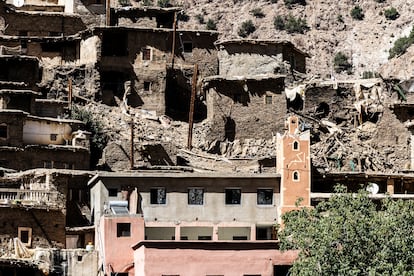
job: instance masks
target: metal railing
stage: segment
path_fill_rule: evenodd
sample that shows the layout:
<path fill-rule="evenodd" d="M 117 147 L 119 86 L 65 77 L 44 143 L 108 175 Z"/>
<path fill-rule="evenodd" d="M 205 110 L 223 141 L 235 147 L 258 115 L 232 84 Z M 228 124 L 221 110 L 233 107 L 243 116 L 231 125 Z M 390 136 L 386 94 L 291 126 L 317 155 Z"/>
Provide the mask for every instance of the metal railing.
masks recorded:
<path fill-rule="evenodd" d="M 20 189 L 4 188 L 0 188 L 0 204 L 4 205 L 5 204 L 10 205 L 14 204 L 19 205 L 17 204 L 28 205 L 46 205 L 48 206 L 53 205 L 57 205 L 59 197 L 59 192 L 54 191 L 40 190 L 30 190 Z"/>

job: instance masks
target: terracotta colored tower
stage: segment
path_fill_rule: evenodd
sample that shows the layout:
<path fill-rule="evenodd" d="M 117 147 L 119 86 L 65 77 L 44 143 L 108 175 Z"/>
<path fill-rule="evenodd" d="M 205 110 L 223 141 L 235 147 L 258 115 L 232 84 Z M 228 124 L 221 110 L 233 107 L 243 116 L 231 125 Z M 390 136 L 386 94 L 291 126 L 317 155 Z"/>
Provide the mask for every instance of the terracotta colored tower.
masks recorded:
<path fill-rule="evenodd" d="M 296 209 L 296 202 L 300 197 L 302 200 L 299 206 L 310 206 L 311 176 L 310 143 L 310 135 L 309 131 L 301 132 L 299 129 L 299 119 L 295 116 L 290 116 L 287 120 L 287 130 L 284 135 L 278 134 L 277 139 L 277 172 L 281 174 L 281 184 L 280 193 L 281 197 L 280 210 L 280 216 L 284 213 L 291 210 Z"/>

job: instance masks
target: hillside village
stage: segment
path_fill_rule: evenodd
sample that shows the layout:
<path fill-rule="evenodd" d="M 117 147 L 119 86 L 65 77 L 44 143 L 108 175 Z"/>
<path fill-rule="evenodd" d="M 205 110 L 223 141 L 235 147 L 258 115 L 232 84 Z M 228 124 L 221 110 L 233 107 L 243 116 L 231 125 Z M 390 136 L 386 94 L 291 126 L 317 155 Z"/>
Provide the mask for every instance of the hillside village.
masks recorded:
<path fill-rule="evenodd" d="M 321 12 L 327 3 L 318 0 L 286 7 L 283 1 L 223 1 L 222 7 L 215 1 L 157 1 L 124 1 L 0 0 L 0 226 L 0 275 L 285 275 L 297 256 L 298 251 L 279 251 L 278 232 L 282 214 L 299 207 L 308 207 L 330 198 L 336 184 L 344 184 L 349 192 L 368 188 L 374 201 L 389 196 L 396 199 L 414 199 L 414 106 L 411 48 L 389 60 L 387 55 L 398 37 L 394 36 L 372 53 L 360 45 L 377 40 L 343 39 L 354 48 L 347 62 L 332 63 L 334 52 L 331 37 L 317 36 L 318 31 L 332 37 L 332 30 L 343 36 L 342 30 L 352 27 L 356 36 L 363 36 L 359 25 L 348 17 L 346 0 L 339 8 L 345 18 L 339 24 L 337 15 Z M 293 34 L 283 30 L 270 32 L 266 23 L 277 9 L 296 15 L 312 14 L 306 32 Z M 239 20 L 221 15 L 267 8 L 270 14 L 255 17 L 256 30 L 241 29 Z M 412 23 L 401 2 L 399 21 L 384 22 L 375 14 L 370 19 L 386 25 L 397 25 L 402 28 L 401 37 L 410 33 Z M 388 8 L 387 3 L 360 3 L 369 17 L 373 10 Z M 313 44 L 305 36 L 316 37 Z M 345 59 L 350 50 L 343 47 Z M 385 28 L 383 38 L 391 31 Z"/>

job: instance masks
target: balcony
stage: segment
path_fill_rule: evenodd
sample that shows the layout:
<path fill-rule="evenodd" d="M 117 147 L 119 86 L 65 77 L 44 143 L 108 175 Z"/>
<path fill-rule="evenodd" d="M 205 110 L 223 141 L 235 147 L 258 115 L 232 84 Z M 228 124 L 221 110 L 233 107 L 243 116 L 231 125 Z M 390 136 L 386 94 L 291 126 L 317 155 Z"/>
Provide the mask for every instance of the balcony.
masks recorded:
<path fill-rule="evenodd" d="M 43 190 L 28 190 L 20 189 L 4 188 L 0 188 L 0 207 L 19 207 L 19 206 L 27 208 L 59 208 L 59 201 L 64 202 L 62 199 L 59 200 L 59 192 Z"/>

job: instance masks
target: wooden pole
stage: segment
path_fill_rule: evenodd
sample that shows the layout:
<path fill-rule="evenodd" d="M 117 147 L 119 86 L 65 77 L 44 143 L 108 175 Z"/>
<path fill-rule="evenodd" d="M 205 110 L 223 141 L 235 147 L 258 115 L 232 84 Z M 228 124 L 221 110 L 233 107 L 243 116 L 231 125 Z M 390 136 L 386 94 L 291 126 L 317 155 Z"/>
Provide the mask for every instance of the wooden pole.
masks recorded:
<path fill-rule="evenodd" d="M 130 137 L 131 135 L 130 151 L 130 168 L 131 170 L 134 169 L 134 119 L 135 118 L 131 117 L 130 127 L 131 131 Z"/>
<path fill-rule="evenodd" d="M 174 16 L 173 29 L 173 36 L 172 45 L 171 58 L 172 70 L 174 67 L 175 49 L 176 39 L 177 17 L 177 12 L 174 12 Z"/>
<path fill-rule="evenodd" d="M 110 0 L 106 0 L 106 26 L 110 26 L 110 4 L 111 6 Z"/>
<path fill-rule="evenodd" d="M 194 120 L 193 121 L 194 117 L 195 100 L 196 92 L 197 78 L 198 68 L 198 64 L 195 64 L 194 66 L 194 70 L 192 80 L 192 88 L 190 101 L 189 120 L 189 124 L 188 143 L 187 147 L 190 151 L 192 148 L 192 135 Z"/>
<path fill-rule="evenodd" d="M 72 96 L 73 98 L 72 93 L 73 93 L 72 86 L 72 80 L 70 77 L 68 80 L 68 106 L 70 111 L 72 108 Z"/>

